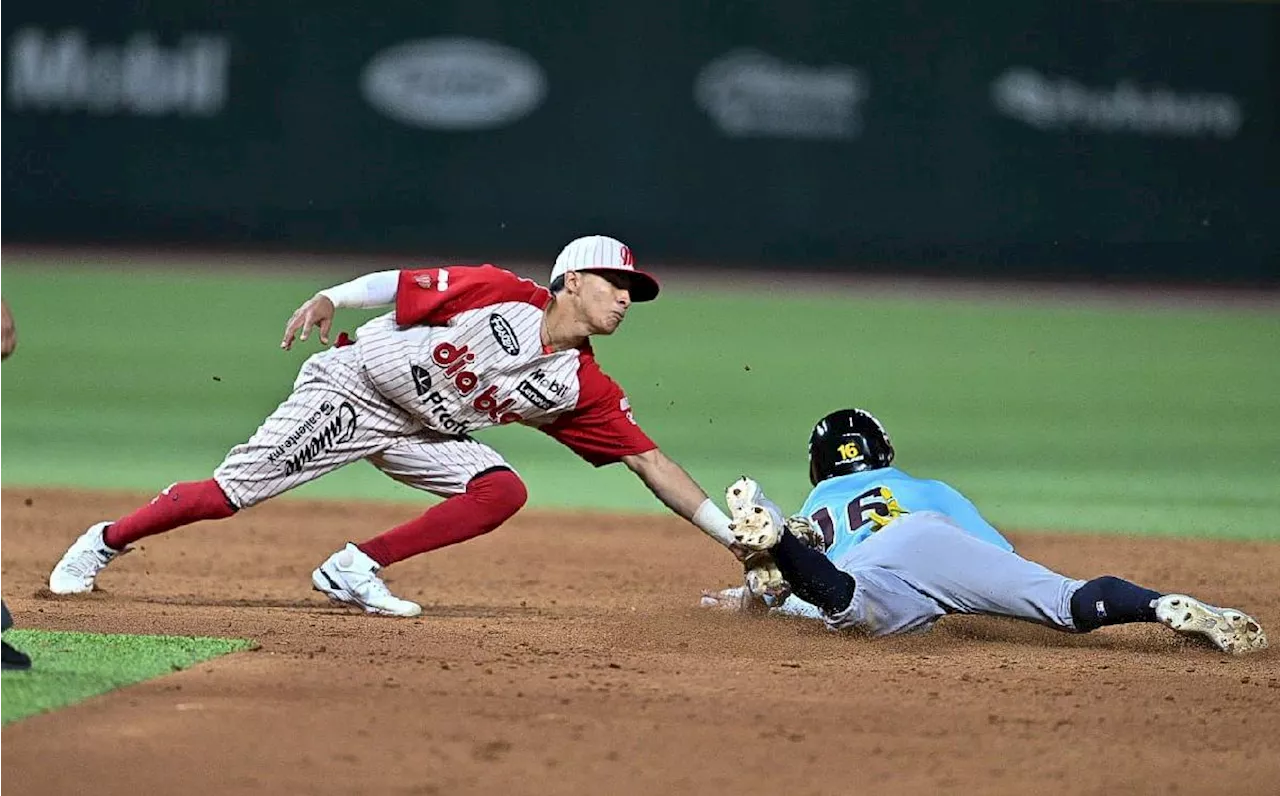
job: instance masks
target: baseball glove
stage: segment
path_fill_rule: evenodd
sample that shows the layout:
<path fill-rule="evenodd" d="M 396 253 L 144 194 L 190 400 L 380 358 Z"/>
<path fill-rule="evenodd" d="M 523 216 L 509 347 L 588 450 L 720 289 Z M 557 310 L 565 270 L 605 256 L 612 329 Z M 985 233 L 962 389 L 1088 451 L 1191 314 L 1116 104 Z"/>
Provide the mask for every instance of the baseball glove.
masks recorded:
<path fill-rule="evenodd" d="M 726 489 L 726 500 L 732 522 L 729 527 L 736 540 L 736 553 L 744 563 L 745 587 L 750 594 L 767 600 L 772 604 L 780 604 L 791 594 L 790 588 L 782 576 L 769 550 L 778 541 L 783 523 L 782 514 L 778 507 L 765 496 L 758 483 L 744 475 Z"/>
<path fill-rule="evenodd" d="M 827 548 L 827 541 L 822 532 L 809 517 L 799 514 L 786 518 L 785 524 L 788 531 L 809 548 L 824 552 Z"/>

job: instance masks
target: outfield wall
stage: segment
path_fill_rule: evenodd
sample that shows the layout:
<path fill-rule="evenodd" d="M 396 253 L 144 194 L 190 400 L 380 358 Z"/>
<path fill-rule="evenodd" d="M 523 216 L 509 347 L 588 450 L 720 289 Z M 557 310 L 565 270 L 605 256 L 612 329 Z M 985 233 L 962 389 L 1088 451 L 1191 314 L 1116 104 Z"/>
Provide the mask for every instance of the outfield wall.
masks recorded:
<path fill-rule="evenodd" d="M 4 241 L 241 244 L 324 250 L 448 251 L 475 257 L 552 251 L 575 234 L 599 230 L 626 237 L 644 257 L 871 269 L 886 261 L 906 270 L 1001 276 L 1280 283 L 1280 131 L 1278 127 L 1280 5 L 1261 3 L 1062 3 L 1051 0 L 961 6 L 944 0 L 881 4 L 828 0 L 732 4 L 462 0 L 365 4 L 231 0 L 214 4 L 70 0 L 5 8 L 4 46 Z"/>

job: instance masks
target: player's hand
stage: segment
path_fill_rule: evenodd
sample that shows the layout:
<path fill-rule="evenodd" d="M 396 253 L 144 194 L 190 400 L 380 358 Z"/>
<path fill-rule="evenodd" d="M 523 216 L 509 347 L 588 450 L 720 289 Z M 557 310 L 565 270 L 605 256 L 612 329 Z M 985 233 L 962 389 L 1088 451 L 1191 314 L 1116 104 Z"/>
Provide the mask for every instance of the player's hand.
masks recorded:
<path fill-rule="evenodd" d="M 812 549 L 825 553 L 828 546 L 824 534 L 812 519 L 802 514 L 795 514 L 785 520 L 786 529 L 803 544 Z"/>
<path fill-rule="evenodd" d="M 754 595 L 746 587 L 740 586 L 717 591 L 713 590 L 703 590 L 699 605 L 701 607 L 737 613 L 766 613 L 769 607 L 763 599 Z"/>
<path fill-rule="evenodd" d="M 770 605 L 779 605 L 791 595 L 791 588 L 782 575 L 775 561 L 769 553 L 757 552 L 744 562 L 744 579 L 747 591 L 757 597 L 767 600 Z"/>
<path fill-rule="evenodd" d="M 729 545 L 728 549 L 735 557 L 739 562 L 746 563 L 749 558 L 758 554 L 758 551 L 750 550 L 740 543 L 736 542 Z"/>
<path fill-rule="evenodd" d="M 330 332 L 335 311 L 334 303 L 327 297 L 317 294 L 297 309 L 292 315 L 286 325 L 281 345 L 282 350 L 291 350 L 296 335 L 301 342 L 307 340 L 312 327 L 319 327 L 321 344 L 328 345 Z"/>

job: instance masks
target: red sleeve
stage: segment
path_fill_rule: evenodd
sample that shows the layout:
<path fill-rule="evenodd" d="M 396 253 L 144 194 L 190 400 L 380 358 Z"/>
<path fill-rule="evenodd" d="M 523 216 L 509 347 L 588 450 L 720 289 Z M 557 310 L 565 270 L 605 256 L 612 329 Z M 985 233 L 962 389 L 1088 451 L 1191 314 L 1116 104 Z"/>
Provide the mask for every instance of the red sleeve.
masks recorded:
<path fill-rule="evenodd" d="M 400 271 L 396 299 L 396 321 L 400 326 L 421 325 L 442 326 L 459 313 L 503 302 L 520 301 L 543 307 L 549 302 L 550 295 L 546 289 L 511 272 L 487 264 L 478 266 L 451 266 Z"/>
<path fill-rule="evenodd" d="M 580 394 L 577 407 L 541 429 L 593 465 L 599 467 L 617 462 L 624 456 L 644 453 L 658 447 L 635 422 L 629 403 L 620 386 L 600 370 L 593 357 L 584 354 L 579 371 Z"/>

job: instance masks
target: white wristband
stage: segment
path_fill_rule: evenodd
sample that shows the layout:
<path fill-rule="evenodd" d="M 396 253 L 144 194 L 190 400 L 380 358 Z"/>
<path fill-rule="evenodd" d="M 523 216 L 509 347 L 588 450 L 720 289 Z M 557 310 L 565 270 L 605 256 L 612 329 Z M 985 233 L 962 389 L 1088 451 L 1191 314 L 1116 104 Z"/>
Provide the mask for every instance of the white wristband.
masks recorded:
<path fill-rule="evenodd" d="M 729 547 L 737 541 L 729 529 L 731 519 L 708 497 L 699 507 L 692 518 L 692 522 L 703 531 L 725 547 Z"/>
<path fill-rule="evenodd" d="M 399 272 L 394 270 L 371 273 L 342 284 L 319 291 L 318 295 L 324 296 L 330 299 L 336 308 L 356 308 L 360 309 L 387 306 L 395 303 L 398 286 Z"/>

